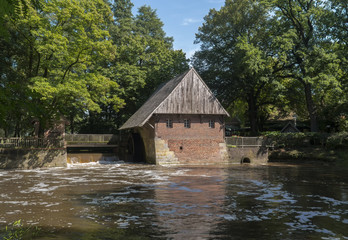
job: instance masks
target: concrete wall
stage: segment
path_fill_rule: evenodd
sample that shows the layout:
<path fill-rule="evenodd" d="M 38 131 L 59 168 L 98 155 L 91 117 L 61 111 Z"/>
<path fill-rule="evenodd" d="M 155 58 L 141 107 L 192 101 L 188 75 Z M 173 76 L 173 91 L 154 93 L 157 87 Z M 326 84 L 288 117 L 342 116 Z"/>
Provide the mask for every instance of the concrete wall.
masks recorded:
<path fill-rule="evenodd" d="M 45 167 L 67 167 L 67 154 L 66 149 L 0 149 L 0 169 L 9 169 L 16 168 L 25 169 L 29 169 Z"/>
<path fill-rule="evenodd" d="M 245 163 L 256 164 L 266 164 L 268 161 L 268 148 L 264 147 L 255 147 L 245 148 L 231 147 L 233 148 L 228 148 L 229 160 L 230 163 L 234 163 L 238 164 L 243 163 L 243 160 Z"/>

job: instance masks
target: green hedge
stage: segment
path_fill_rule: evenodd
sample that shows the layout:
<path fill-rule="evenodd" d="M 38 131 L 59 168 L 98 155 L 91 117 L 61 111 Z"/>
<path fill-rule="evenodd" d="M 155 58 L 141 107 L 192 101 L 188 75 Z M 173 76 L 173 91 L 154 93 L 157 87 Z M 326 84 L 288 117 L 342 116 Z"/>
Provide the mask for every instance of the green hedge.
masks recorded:
<path fill-rule="evenodd" d="M 307 147 L 312 146 L 323 147 L 331 149 L 334 149 L 348 147 L 348 132 L 344 132 L 331 134 L 325 133 L 291 133 L 269 132 L 263 132 L 263 136 L 267 137 L 268 143 L 274 145 L 274 147 L 279 148 Z"/>
<path fill-rule="evenodd" d="M 341 132 L 336 134 L 330 135 L 327 139 L 327 147 L 330 148 L 348 148 L 348 132 Z"/>

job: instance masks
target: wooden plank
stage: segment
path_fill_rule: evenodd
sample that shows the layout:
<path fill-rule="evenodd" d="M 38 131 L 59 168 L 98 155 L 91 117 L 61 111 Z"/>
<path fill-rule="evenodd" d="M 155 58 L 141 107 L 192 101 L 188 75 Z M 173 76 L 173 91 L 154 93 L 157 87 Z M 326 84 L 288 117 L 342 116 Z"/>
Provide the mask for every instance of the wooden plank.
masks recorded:
<path fill-rule="evenodd" d="M 224 110 L 220 104 L 212 93 L 205 84 L 195 72 L 196 71 L 192 71 L 186 75 L 170 95 L 160 104 L 155 113 L 170 114 L 210 114 L 214 115 L 219 114 L 225 114 Z"/>

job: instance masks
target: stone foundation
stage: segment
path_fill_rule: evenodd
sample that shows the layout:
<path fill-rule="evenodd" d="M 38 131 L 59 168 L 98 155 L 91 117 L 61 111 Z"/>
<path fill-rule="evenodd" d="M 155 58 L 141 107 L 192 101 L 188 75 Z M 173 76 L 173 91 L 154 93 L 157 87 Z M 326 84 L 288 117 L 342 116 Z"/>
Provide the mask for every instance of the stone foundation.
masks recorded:
<path fill-rule="evenodd" d="M 156 164 L 162 165 L 173 164 L 178 164 L 180 163 L 174 152 L 170 150 L 166 141 L 159 138 L 155 138 L 156 158 Z"/>
<path fill-rule="evenodd" d="M 16 168 L 23 169 L 30 169 L 48 167 L 67 167 L 67 152 L 65 148 L 61 149 L 0 149 L 0 169 L 12 169 Z"/>

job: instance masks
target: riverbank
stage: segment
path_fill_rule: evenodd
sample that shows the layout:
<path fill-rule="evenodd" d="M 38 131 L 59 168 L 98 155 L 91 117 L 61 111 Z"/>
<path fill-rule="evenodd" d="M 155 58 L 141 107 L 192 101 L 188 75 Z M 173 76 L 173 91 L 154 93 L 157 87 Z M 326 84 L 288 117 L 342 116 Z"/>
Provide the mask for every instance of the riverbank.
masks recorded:
<path fill-rule="evenodd" d="M 336 165 L 343 165 L 348 166 L 348 149 L 329 149 L 317 147 L 305 147 L 301 148 L 288 148 L 286 149 L 282 148 L 269 151 L 269 162 L 289 162 L 289 161 L 298 163 L 309 162 L 315 162 L 328 163 Z"/>
<path fill-rule="evenodd" d="M 289 161 L 297 163 L 308 162 L 318 162 L 342 165 L 348 166 L 348 133 L 346 132 L 328 134 L 330 133 L 289 133 L 269 132 L 264 134 L 267 145 L 272 146 L 273 149 L 269 151 L 269 162 L 289 162 Z"/>

